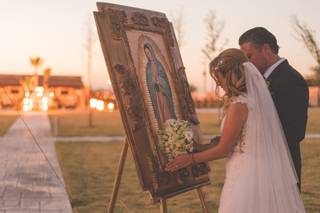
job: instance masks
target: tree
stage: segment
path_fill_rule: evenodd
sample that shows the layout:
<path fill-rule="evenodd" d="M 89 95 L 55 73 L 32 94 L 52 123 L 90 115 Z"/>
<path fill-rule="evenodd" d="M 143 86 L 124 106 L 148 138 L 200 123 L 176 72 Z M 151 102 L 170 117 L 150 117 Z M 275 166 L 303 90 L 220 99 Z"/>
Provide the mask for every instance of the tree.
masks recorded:
<path fill-rule="evenodd" d="M 38 85 L 38 70 L 39 66 L 41 66 L 43 62 L 43 59 L 42 58 L 37 56 L 38 57 L 31 57 L 29 58 L 30 60 L 31 65 L 33 66 L 35 70 L 34 69 L 34 74 L 31 78 L 27 80 L 29 86 L 27 88 L 28 90 L 33 91 Z"/>
<path fill-rule="evenodd" d="M 307 49 L 315 60 L 317 64 L 316 66 L 311 69 L 313 70 L 316 79 L 320 80 L 320 46 L 317 40 L 316 39 L 316 32 L 307 25 L 306 24 L 302 24 L 296 16 L 293 19 L 294 28 L 300 40 L 303 42 Z"/>
<path fill-rule="evenodd" d="M 48 88 L 48 80 L 51 75 L 52 69 L 48 67 L 49 68 L 47 68 L 43 71 L 43 75 L 44 77 L 43 84 L 46 92 Z"/>
<path fill-rule="evenodd" d="M 88 21 L 87 26 L 87 30 L 84 47 L 87 58 L 87 64 L 88 82 L 88 123 L 89 127 L 92 127 L 93 126 L 92 115 L 92 111 L 90 105 L 90 100 L 92 88 L 91 89 L 92 69 L 92 62 L 94 45 L 95 39 L 94 41 L 94 36 L 92 26 L 92 22 Z"/>
<path fill-rule="evenodd" d="M 219 41 L 220 43 L 222 30 L 224 29 L 224 22 L 220 21 L 217 17 L 214 11 L 210 11 L 207 15 L 204 20 L 207 30 L 206 40 L 206 44 L 202 50 L 202 52 L 204 56 L 204 64 L 205 64 L 203 72 L 204 86 L 204 91 L 206 94 L 207 90 L 207 64 L 211 62 L 215 56 L 217 51 L 221 51 L 228 41 L 225 38 L 222 44 L 218 48 L 218 43 Z M 222 117 L 221 116 L 221 105 L 219 105 L 218 108 L 218 114 L 219 114 L 218 118 Z M 222 122 L 219 118 L 219 124 Z M 213 88 L 213 81 L 212 83 L 212 90 Z"/>
<path fill-rule="evenodd" d="M 51 74 L 52 70 L 49 66 L 48 68 L 44 69 L 43 74 L 43 75 L 45 78 L 49 78 Z"/>
<path fill-rule="evenodd" d="M 35 73 L 33 74 L 37 75 L 38 73 L 38 67 L 42 65 L 43 61 L 44 60 L 40 57 L 30 57 L 30 62 L 33 67 L 34 65 L 35 71 Z"/>
<path fill-rule="evenodd" d="M 224 28 L 224 22 L 218 20 L 216 15 L 214 11 L 209 11 L 209 12 L 206 17 L 205 16 L 204 23 L 205 23 L 207 32 L 206 33 L 206 42 L 204 47 L 202 50 L 202 52 L 204 56 L 204 61 L 205 67 L 203 72 L 204 86 L 204 92 L 208 91 L 207 90 L 207 82 L 206 84 L 207 78 L 207 64 L 214 58 L 217 51 L 221 51 L 224 46 L 225 46 L 227 42 L 226 38 L 224 41 L 221 45 L 219 49 L 218 47 L 218 43 L 221 39 L 221 33 Z"/>
<path fill-rule="evenodd" d="M 35 87 L 34 82 L 33 76 L 28 76 L 30 77 L 24 77 L 21 81 L 20 79 L 20 84 L 21 84 L 24 90 L 24 92 L 29 92 L 33 91 Z"/>
<path fill-rule="evenodd" d="M 175 32 L 178 44 L 181 49 L 185 43 L 185 38 L 184 40 L 185 33 L 185 29 L 184 12 L 183 7 L 179 7 L 179 8 L 178 12 L 170 12 L 171 19 L 173 23 L 173 25 Z"/>

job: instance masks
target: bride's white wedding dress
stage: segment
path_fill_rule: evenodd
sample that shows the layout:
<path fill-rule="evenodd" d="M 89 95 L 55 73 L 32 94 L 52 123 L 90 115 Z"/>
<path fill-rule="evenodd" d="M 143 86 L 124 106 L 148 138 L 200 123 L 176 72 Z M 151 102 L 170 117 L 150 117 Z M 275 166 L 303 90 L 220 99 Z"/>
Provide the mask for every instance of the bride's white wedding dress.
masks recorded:
<path fill-rule="evenodd" d="M 251 62 L 247 62 L 243 64 L 245 69 L 247 90 L 247 96 L 238 96 L 232 100 L 231 104 L 240 103 L 246 104 L 248 109 L 248 117 L 240 138 L 234 148 L 227 161 L 226 168 L 226 176 L 220 200 L 219 213 L 298 213 L 305 212 L 304 206 L 297 186 L 297 178 L 281 124 L 275 107 L 273 101 L 263 77 Z"/>

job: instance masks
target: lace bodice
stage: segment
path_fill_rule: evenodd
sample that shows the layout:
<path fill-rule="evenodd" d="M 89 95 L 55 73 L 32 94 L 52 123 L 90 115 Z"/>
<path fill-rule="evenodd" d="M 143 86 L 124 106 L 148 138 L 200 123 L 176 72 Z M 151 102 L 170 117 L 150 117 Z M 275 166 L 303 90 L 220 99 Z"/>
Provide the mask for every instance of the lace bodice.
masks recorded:
<path fill-rule="evenodd" d="M 237 141 L 234 146 L 231 155 L 234 152 L 238 152 L 243 153 L 244 151 L 244 147 L 246 143 L 245 142 L 245 134 L 247 126 L 247 124 L 246 122 L 242 129 L 239 137 Z M 244 96 L 238 96 L 233 98 L 232 99 L 230 103 L 230 104 L 234 104 L 239 103 L 244 104 L 248 106 L 248 102 L 246 97 Z M 227 116 L 224 116 L 221 123 L 221 132 L 224 126 L 225 118 Z"/>

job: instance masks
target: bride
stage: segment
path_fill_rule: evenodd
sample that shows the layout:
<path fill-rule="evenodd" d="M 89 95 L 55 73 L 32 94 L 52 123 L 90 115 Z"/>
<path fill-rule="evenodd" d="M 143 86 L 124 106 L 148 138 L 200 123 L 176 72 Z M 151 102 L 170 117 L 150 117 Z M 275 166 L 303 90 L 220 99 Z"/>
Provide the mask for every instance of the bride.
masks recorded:
<path fill-rule="evenodd" d="M 256 68 L 239 49 L 227 49 L 218 55 L 210 64 L 210 73 L 216 82 L 218 86 L 222 87 L 225 92 L 224 117 L 221 128 L 222 130 L 220 142 L 216 145 L 204 151 L 190 154 L 182 154 L 167 164 L 166 171 L 175 171 L 195 163 L 210 161 L 226 157 L 228 158 L 226 166 L 226 176 L 220 200 L 219 213 L 298 213 L 305 212 L 304 206 L 297 185 L 297 178 L 287 145 L 283 130 L 274 104 L 264 79 Z"/>

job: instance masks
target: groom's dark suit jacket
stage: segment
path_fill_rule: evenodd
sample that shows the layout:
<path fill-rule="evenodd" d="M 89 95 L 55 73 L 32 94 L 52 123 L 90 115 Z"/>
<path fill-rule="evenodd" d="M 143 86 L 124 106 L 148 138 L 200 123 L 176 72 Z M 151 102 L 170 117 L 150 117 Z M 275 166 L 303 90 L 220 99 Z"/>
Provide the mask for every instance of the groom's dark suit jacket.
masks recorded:
<path fill-rule="evenodd" d="M 305 134 L 308 114 L 307 114 L 309 98 L 309 94 L 308 87 L 304 79 L 299 72 L 295 70 L 292 66 L 290 66 L 287 60 L 286 60 L 279 64 L 268 78 L 267 80 L 269 83 L 269 89 L 271 93 L 273 100 L 278 112 L 283 128 L 294 164 L 297 173 L 299 178 L 299 186 L 300 188 L 301 174 L 301 166 L 300 141 L 304 140 Z"/>

